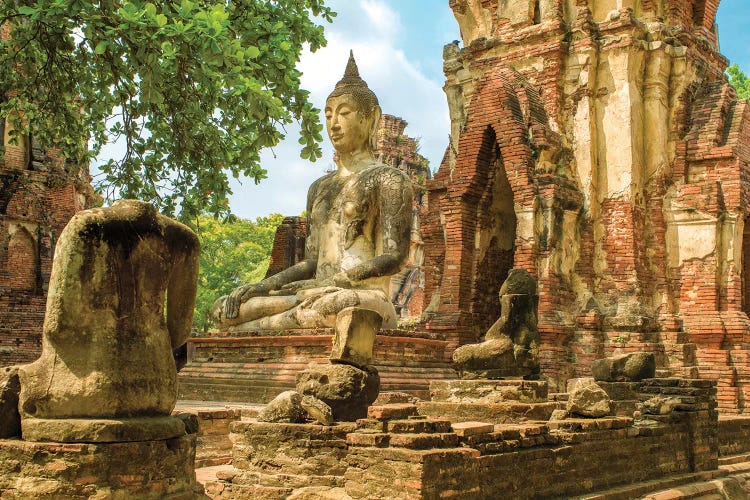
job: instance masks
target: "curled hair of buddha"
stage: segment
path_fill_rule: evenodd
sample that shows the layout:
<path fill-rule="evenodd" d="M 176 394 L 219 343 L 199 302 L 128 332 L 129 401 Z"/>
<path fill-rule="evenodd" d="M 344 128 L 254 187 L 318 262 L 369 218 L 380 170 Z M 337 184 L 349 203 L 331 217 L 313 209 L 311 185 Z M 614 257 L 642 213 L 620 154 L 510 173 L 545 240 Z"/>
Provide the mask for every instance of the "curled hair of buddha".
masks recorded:
<path fill-rule="evenodd" d="M 375 107 L 379 105 L 378 99 L 372 90 L 370 90 L 366 82 L 360 77 L 357 65 L 353 55 L 353 50 L 350 54 L 343 78 L 337 83 L 333 91 L 328 97 L 328 99 L 347 94 L 352 96 L 354 100 L 365 115 L 369 117 Z"/>

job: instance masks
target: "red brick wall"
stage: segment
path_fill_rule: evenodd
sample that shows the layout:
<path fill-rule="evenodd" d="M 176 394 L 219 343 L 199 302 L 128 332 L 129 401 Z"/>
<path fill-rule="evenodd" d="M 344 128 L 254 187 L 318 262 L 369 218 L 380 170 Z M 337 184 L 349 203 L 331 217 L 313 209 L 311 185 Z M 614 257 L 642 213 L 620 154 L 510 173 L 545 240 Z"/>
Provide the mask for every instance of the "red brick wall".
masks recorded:
<path fill-rule="evenodd" d="M 747 102 L 739 101 L 723 76 L 727 62 L 717 51 L 713 22 L 719 0 L 670 2 L 654 0 L 606 19 L 592 19 L 593 1 L 579 1 L 573 15 L 561 3 L 559 11 L 543 13 L 541 21 L 511 24 L 493 2 L 474 2 L 492 16 L 501 13 L 489 36 L 467 41 L 467 48 L 446 52 L 447 88 L 459 86 L 468 97 L 462 112 L 451 114 L 459 134 L 434 179 L 428 183 L 428 202 L 422 225 L 425 244 L 425 303 L 439 302 L 425 328 L 438 329 L 459 343 L 473 342 L 496 318 L 495 303 L 504 263 L 483 263 L 478 257 L 476 235 L 489 214 L 482 198 L 492 177 L 486 170 L 496 147 L 512 189 L 516 213 L 533 225 L 533 238 L 517 235 L 513 265 L 529 270 L 539 281 L 539 323 L 543 374 L 560 387 L 570 376 L 589 375 L 592 361 L 615 352 L 655 351 L 661 373 L 718 379 L 720 409 L 743 413 L 750 383 L 747 345 L 750 325 L 743 303 L 743 279 L 750 271 L 742 244 L 742 225 L 750 213 L 750 113 Z M 633 56 L 642 49 L 643 23 L 657 21 L 660 16 L 670 25 L 684 27 L 680 40 L 686 72 L 673 74 L 666 90 L 646 88 L 643 99 L 666 92 L 670 128 L 664 155 L 670 163 L 654 174 L 636 171 L 644 166 L 632 165 L 633 182 L 628 193 L 609 195 L 597 185 L 596 157 L 592 160 L 590 185 L 579 173 L 569 146 L 586 138 L 572 136 L 570 117 L 581 99 L 600 100 L 591 88 L 572 86 L 570 63 L 595 65 L 598 51 L 628 48 Z M 717 222 L 717 250 L 711 255 L 674 264 L 672 206 Z M 570 26 L 560 22 L 562 14 L 574 20 Z M 575 228 L 561 221 L 576 217 Z M 591 144 L 595 146 L 597 130 L 591 129 Z M 463 8 L 461 2 L 450 2 L 455 11 Z M 635 137 L 634 148 L 648 139 Z M 574 258 L 573 272 L 564 267 Z M 644 119 L 634 111 L 631 120 Z M 636 77 L 631 85 L 644 84 Z M 465 71 L 472 73 L 467 85 Z"/>
<path fill-rule="evenodd" d="M 37 358 L 41 351 L 41 338 L 48 286 L 55 242 L 72 215 L 92 200 L 87 168 L 80 168 L 76 176 L 63 173 L 61 164 L 37 153 L 32 156 L 28 142 L 21 147 L 7 146 L 5 159 L 0 158 L 0 366 L 29 362 Z"/>

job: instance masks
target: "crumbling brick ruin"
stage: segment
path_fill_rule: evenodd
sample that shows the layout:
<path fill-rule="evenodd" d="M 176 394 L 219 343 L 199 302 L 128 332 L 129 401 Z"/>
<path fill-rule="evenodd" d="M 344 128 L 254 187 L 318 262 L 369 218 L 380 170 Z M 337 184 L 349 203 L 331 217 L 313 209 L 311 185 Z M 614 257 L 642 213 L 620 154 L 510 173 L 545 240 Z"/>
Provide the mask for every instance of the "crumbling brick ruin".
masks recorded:
<path fill-rule="evenodd" d="M 0 132 L 5 148 L 5 157 L 0 156 L 0 366 L 34 361 L 41 352 L 41 338 L 47 292 L 55 244 L 62 230 L 72 216 L 78 211 L 91 206 L 95 195 L 89 183 L 90 179 L 87 167 L 74 164 L 53 153 L 49 154 L 39 147 L 31 137 L 21 138 L 17 144 L 11 144 L 9 133 L 10 120 L 0 124 Z"/>
<path fill-rule="evenodd" d="M 421 226 L 425 247 L 425 302 L 430 304 L 427 330 L 442 331 L 454 345 L 475 341 L 499 315 L 498 289 L 512 266 L 525 268 L 538 279 L 542 372 L 559 390 L 568 378 L 588 375 L 592 361 L 612 352 L 655 351 L 660 374 L 718 379 L 718 402 L 722 411 L 743 412 L 750 394 L 748 352 L 750 297 L 750 225 L 746 225 L 750 198 L 750 109 L 728 84 L 724 72 L 728 62 L 719 53 L 714 21 L 718 0 L 538 0 L 531 2 L 504 2 L 497 0 L 450 0 L 450 5 L 459 23 L 464 43 L 445 46 L 444 65 L 452 128 L 450 147 L 437 175 L 427 183 L 428 209 Z"/>

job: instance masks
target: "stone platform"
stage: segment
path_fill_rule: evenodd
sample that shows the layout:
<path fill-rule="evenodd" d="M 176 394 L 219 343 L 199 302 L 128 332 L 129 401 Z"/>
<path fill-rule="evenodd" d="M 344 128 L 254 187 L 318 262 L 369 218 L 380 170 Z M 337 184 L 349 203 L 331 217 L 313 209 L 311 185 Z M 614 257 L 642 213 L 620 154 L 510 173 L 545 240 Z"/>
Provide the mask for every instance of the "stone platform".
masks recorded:
<path fill-rule="evenodd" d="M 311 362 L 327 364 L 332 346 L 333 330 L 321 328 L 289 331 L 269 331 L 238 334 L 216 333 L 210 337 L 192 338 L 188 344 L 188 364 L 179 372 L 179 397 L 183 399 L 212 401 L 231 401 L 265 403 L 280 393 L 294 388 L 296 375 Z M 424 398 L 428 397 L 430 381 L 453 379 L 456 375 L 449 361 L 449 342 L 436 335 L 405 330 L 381 330 L 376 337 L 374 353 L 375 365 L 379 372 L 381 381 L 381 391 L 395 391 L 408 392 Z"/>
<path fill-rule="evenodd" d="M 52 498 L 81 499 L 94 498 L 187 499 L 195 498 L 196 484 L 194 466 L 196 439 L 193 434 L 166 440 L 117 443 L 64 443 L 32 442 L 17 440 L 0 440 L 0 498 Z"/>
<path fill-rule="evenodd" d="M 636 498 L 627 492 L 646 491 L 661 484 L 674 485 L 723 477 L 728 473 L 719 469 L 719 446 L 735 452 L 744 451 L 741 435 L 748 428 L 747 418 L 725 423 L 726 443 L 719 441 L 715 384 L 704 380 L 650 379 L 626 388 L 643 401 L 656 395 L 681 399 L 673 412 L 665 415 L 649 415 L 638 420 L 622 416 L 552 420 L 544 412 L 519 415 L 512 410 L 517 407 L 538 408 L 559 403 L 546 400 L 546 383 L 520 380 L 439 382 L 432 384 L 432 396 L 440 401 L 378 405 L 368 408 L 368 417 L 355 423 L 327 427 L 314 424 L 289 424 L 261 423 L 250 420 L 230 424 L 234 466 L 205 484 L 211 498 L 312 498 L 477 499 L 492 498 L 532 499 L 537 498 Z M 441 410 L 483 406 L 476 399 L 493 399 L 483 405 L 497 408 L 497 420 L 460 422 L 442 415 L 424 416 L 425 405 L 443 405 Z M 591 493 L 614 488 L 625 491 L 624 495 L 596 496 Z M 745 487 L 735 480 L 732 487 Z M 508 411 L 504 416 L 500 410 L 504 406 Z M 637 482 L 643 489 L 632 489 Z"/>

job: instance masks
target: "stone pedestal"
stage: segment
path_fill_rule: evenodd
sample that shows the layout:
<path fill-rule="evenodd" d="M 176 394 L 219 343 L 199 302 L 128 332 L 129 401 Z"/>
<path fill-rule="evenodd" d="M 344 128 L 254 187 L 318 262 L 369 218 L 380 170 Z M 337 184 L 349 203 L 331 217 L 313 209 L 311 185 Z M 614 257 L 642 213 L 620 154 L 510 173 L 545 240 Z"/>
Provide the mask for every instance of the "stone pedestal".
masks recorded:
<path fill-rule="evenodd" d="M 194 468 L 195 452 L 195 435 L 184 435 L 178 438 L 163 440 L 117 443 L 84 443 L 68 444 L 11 440 L 0 440 L 0 497 L 29 498 L 87 498 L 194 499 L 196 485 Z"/>
<path fill-rule="evenodd" d="M 58 419 L 26 418 L 22 420 L 22 436 L 25 441 L 71 443 L 81 442 L 92 443 L 103 443 L 149 441 L 177 438 L 185 435 L 186 431 L 184 421 L 178 417 L 166 416 L 158 417 L 143 417 L 116 419 Z"/>

